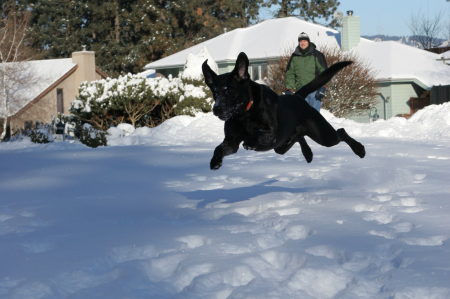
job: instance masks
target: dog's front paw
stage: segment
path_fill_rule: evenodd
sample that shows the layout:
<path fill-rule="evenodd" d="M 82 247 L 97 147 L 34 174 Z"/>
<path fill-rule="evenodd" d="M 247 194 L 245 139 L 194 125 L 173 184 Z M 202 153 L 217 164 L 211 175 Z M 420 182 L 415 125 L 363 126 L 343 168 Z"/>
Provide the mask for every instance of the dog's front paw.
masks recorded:
<path fill-rule="evenodd" d="M 304 153 L 303 153 L 305 158 L 307 162 L 307 163 L 311 163 L 313 159 L 313 154 L 314 153 L 310 152 L 306 154 Z"/>
<path fill-rule="evenodd" d="M 210 165 L 210 169 L 213 170 L 218 170 L 222 165 L 222 159 L 215 157 L 214 156 L 211 160 Z"/>

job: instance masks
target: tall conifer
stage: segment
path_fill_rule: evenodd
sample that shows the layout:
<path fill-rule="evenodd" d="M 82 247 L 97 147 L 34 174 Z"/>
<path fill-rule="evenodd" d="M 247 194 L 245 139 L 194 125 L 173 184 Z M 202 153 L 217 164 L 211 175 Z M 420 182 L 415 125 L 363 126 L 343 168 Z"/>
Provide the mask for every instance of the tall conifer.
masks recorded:
<path fill-rule="evenodd" d="M 104 72 L 113 77 L 117 77 L 121 74 L 140 72 L 146 64 L 172 54 L 176 52 L 214 37 L 223 33 L 226 27 L 228 31 L 238 28 L 248 26 L 257 20 L 259 7 L 263 0 L 183 0 L 179 1 L 161 0 L 68 0 L 23 0 L 31 11 L 32 15 L 31 23 L 34 46 L 50 50 L 45 58 L 70 57 L 72 52 L 81 50 L 81 45 L 87 45 L 87 50 L 96 51 L 96 63 Z"/>
<path fill-rule="evenodd" d="M 314 23 L 318 23 L 329 27 L 334 28 L 338 25 L 337 21 L 333 19 L 333 14 L 337 9 L 340 4 L 337 0 L 269 0 L 265 5 L 269 7 L 276 5 L 279 7 L 274 11 L 274 17 L 280 17 L 297 16 L 304 20 L 308 21 L 312 21 Z"/>

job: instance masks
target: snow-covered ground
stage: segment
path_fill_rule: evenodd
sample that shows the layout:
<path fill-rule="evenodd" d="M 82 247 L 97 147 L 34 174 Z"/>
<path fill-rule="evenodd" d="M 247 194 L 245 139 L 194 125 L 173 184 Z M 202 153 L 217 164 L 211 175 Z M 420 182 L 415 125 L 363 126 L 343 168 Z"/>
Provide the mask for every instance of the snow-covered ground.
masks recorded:
<path fill-rule="evenodd" d="M 0 298 L 324 298 L 450 298 L 450 104 L 428 107 L 407 120 L 396 118 L 365 125 L 334 117 L 325 111 L 321 111 L 335 128 L 341 127 L 366 146 L 367 156 L 360 160 L 345 143 L 332 148 L 321 147 L 308 139 L 314 154 L 313 163 L 307 164 L 298 145 L 282 157 L 272 152 L 259 153 L 240 149 L 237 154 L 225 158 L 222 168 L 214 172 L 208 168 L 215 147 L 223 139 L 223 123 L 210 114 L 194 117 L 178 116 L 155 128 L 140 128 L 125 137 L 119 137 L 117 130 L 111 130 L 109 146 L 93 149 L 78 143 L 58 142 L 45 145 L 33 144 L 27 141 L 0 143 Z"/>

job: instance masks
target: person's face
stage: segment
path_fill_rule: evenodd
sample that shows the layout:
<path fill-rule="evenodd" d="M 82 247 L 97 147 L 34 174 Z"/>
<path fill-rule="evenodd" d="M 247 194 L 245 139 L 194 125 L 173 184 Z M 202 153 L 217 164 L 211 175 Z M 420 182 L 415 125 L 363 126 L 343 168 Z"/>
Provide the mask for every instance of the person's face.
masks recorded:
<path fill-rule="evenodd" d="M 306 40 L 300 40 L 299 43 L 299 47 L 303 50 L 307 48 L 309 44 L 310 43 Z"/>

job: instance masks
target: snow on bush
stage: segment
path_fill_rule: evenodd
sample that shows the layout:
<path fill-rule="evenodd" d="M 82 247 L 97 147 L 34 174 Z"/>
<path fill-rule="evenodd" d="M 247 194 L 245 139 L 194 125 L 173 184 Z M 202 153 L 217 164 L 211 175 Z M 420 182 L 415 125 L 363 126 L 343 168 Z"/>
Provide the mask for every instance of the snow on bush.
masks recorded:
<path fill-rule="evenodd" d="M 39 129 L 38 129 L 31 131 L 28 135 L 33 143 L 49 143 L 54 142 L 54 139 L 52 134 L 47 131 L 49 130 L 41 128 Z"/>
<path fill-rule="evenodd" d="M 128 74 L 115 79 L 110 78 L 89 82 L 82 82 L 79 89 L 79 95 L 69 108 L 70 112 L 97 128 L 106 130 L 113 119 L 118 119 L 122 122 L 130 123 L 135 128 L 145 115 L 152 117 L 151 112 L 159 106 L 174 111 L 176 115 L 194 115 L 199 112 L 207 112 L 211 111 L 213 101 L 211 92 L 204 82 L 201 72 L 201 65 L 207 58 L 209 63 L 218 73 L 218 67 L 206 49 L 202 48 L 198 54 L 188 56 L 183 74 L 175 78 L 170 75 L 166 78 L 161 77 L 153 78 L 146 78 L 139 75 Z M 162 121 L 169 117 L 165 114 Z M 166 114 L 165 110 L 160 108 L 161 112 Z M 149 123 L 154 124 L 155 120 Z"/>

